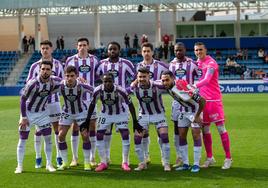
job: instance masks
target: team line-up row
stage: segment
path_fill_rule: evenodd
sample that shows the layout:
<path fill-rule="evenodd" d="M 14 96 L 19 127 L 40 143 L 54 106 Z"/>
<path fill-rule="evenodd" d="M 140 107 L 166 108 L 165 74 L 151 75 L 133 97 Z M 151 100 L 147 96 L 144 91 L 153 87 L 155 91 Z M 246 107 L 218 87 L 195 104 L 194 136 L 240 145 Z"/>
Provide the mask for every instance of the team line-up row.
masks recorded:
<path fill-rule="evenodd" d="M 25 150 L 25 145 L 31 126 L 35 125 L 36 130 L 35 134 L 36 168 L 41 168 L 42 164 L 41 151 L 41 136 L 44 136 L 46 160 L 46 169 L 51 172 L 56 171 L 51 162 L 52 150 L 51 134 L 52 130 L 51 123 L 54 130 L 57 162 L 57 170 L 64 170 L 72 166 L 78 166 L 79 129 L 83 140 L 84 170 L 91 170 L 94 166 L 97 173 L 108 169 L 110 161 L 110 148 L 112 129 L 112 125 L 115 125 L 122 138 L 122 170 L 131 171 L 129 164 L 129 156 L 130 140 L 128 124 L 129 112 L 132 116 L 133 122 L 135 151 L 140 164 L 133 170 L 140 171 L 146 169 L 150 161 L 149 150 L 149 124 L 153 124 L 156 128 L 160 147 L 162 163 L 165 171 L 170 171 L 170 148 L 168 136 L 168 128 L 162 98 L 162 93 L 168 93 L 173 97 L 172 108 L 172 119 L 174 123 L 174 136 L 177 159 L 174 167 L 178 170 L 190 170 L 194 172 L 200 172 L 201 145 L 203 139 L 207 157 L 202 167 L 208 167 L 214 164 L 215 160 L 212 153 L 212 139 L 210 131 L 210 124 L 215 123 L 219 132 L 226 158 L 221 169 L 230 169 L 232 162 L 229 137 L 225 128 L 222 98 L 218 82 L 219 70 L 215 60 L 206 54 L 207 50 L 203 43 L 196 43 L 194 48 L 197 59 L 197 63 L 185 56 L 186 50 L 183 43 L 177 43 L 174 48 L 175 58 L 169 64 L 153 59 L 153 46 L 149 43 L 144 43 L 141 48 L 144 60 L 137 65 L 136 70 L 130 61 L 119 57 L 120 45 L 116 42 L 109 42 L 108 47 L 108 58 L 98 62 L 97 58 L 88 53 L 89 43 L 87 38 L 79 38 L 77 44 L 78 53 L 66 59 L 65 70 L 61 63 L 52 57 L 52 44 L 49 40 L 40 43 L 42 58 L 31 66 L 26 84 L 21 93 L 21 116 L 19 124 L 19 142 L 17 148 L 17 166 L 15 173 L 23 173 L 23 161 Z M 187 132 L 191 127 L 194 143 L 194 164 L 190 166 L 188 155 Z M 71 146 L 73 154 L 72 163 L 68 163 L 68 155 L 65 137 L 72 124 Z M 137 119 L 135 109 L 129 94 L 134 94 L 139 102 L 139 114 Z M 96 77 L 101 77 L 103 83 L 96 87 L 94 85 Z M 96 147 L 99 151 L 100 162 L 97 166 L 95 158 Z M 95 107 L 97 100 L 101 101 L 102 106 L 98 114 Z M 60 107 L 59 94 L 63 95 L 64 105 Z M 126 82 L 129 76 L 134 80 L 129 87 Z M 198 82 L 194 83 L 195 77 L 199 78 Z"/>

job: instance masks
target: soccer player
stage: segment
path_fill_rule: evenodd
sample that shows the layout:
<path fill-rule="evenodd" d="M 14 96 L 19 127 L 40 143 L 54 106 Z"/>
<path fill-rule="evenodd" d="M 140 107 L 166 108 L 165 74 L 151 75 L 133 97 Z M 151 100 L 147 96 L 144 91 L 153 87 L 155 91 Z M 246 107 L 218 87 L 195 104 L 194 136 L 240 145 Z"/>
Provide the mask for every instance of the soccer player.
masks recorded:
<path fill-rule="evenodd" d="M 66 67 L 70 65 L 75 66 L 79 74 L 79 77 L 90 85 L 94 87 L 95 79 L 96 78 L 95 71 L 98 64 L 98 61 L 96 57 L 88 53 L 89 47 L 89 42 L 87 38 L 79 38 L 77 42 L 77 47 L 78 53 L 70 57 L 66 60 Z M 90 162 L 92 166 L 96 165 L 95 159 L 96 143 L 96 120 L 97 118 L 96 113 L 95 111 L 90 122 L 90 130 L 89 132 L 91 145 L 91 149 Z M 71 138 L 71 146 L 73 154 L 73 158 L 71 163 L 70 166 L 77 166 L 78 164 L 78 156 L 79 134 L 79 127 L 75 124 L 74 124 L 72 133 Z M 86 92 L 83 96 L 83 100 L 86 101 L 87 105 L 89 105 L 90 101 L 90 94 Z"/>
<path fill-rule="evenodd" d="M 179 129 L 179 137 L 180 135 L 179 146 L 180 152 L 182 159 L 183 165 L 175 169 L 178 170 L 187 170 L 191 169 L 191 172 L 195 173 L 201 171 L 199 166 L 201 155 L 201 144 L 200 127 L 201 119 L 200 115 L 204 107 L 205 103 L 205 99 L 200 96 L 192 87 L 189 88 L 187 81 L 183 80 L 177 80 L 175 86 L 175 77 L 171 71 L 167 71 L 162 74 L 161 79 L 163 84 L 166 88 L 171 96 L 178 102 L 179 102 L 181 106 L 184 110 L 180 112 L 178 119 L 177 129 Z M 191 167 L 189 164 L 187 137 L 188 128 L 190 127 L 192 130 L 192 134 L 194 142 L 194 165 Z"/>
<path fill-rule="evenodd" d="M 213 58 L 207 54 L 207 50 L 205 46 L 202 42 L 197 42 L 194 46 L 194 52 L 198 59 L 197 64 L 198 62 L 198 67 L 202 72 L 202 76 L 199 78 L 199 82 L 196 83 L 195 87 L 199 88 L 201 97 L 202 96 L 205 98 L 207 102 L 204 109 L 203 116 L 203 138 L 207 156 L 207 158 L 203 166 L 207 168 L 215 163 L 215 160 L 212 153 L 212 139 L 210 131 L 210 124 L 215 123 L 217 127 L 218 131 L 220 135 L 224 151 L 225 151 L 225 159 L 223 164 L 222 169 L 228 169 L 231 167 L 232 161 L 230 150 L 230 142 L 228 133 L 225 127 L 224 114 L 222 99 L 222 97 L 218 81 L 219 74 L 219 70 L 217 62 Z"/>
<path fill-rule="evenodd" d="M 128 85 L 127 81 L 130 79 L 132 80 L 134 78 L 135 74 L 135 70 L 134 66 L 129 60 L 119 57 L 120 51 L 120 47 L 119 43 L 115 42 L 110 42 L 107 47 L 108 51 L 108 58 L 106 59 L 101 60 L 98 67 L 97 66 L 96 74 L 100 76 L 108 72 L 114 75 L 114 79 L 115 83 L 116 84 L 124 88 L 126 88 Z M 110 163 L 110 147 L 112 132 L 112 126 L 109 130 L 108 128 L 105 134 L 104 139 L 106 151 L 106 154 L 108 162 Z M 124 106 L 127 108 L 127 105 Z"/>
<path fill-rule="evenodd" d="M 168 65 L 165 63 L 154 59 L 153 56 L 154 55 L 153 52 L 154 52 L 153 45 L 150 43 L 146 42 L 142 44 L 141 48 L 143 59 L 143 61 L 138 64 L 136 70 L 138 71 L 140 67 L 146 67 L 150 72 L 150 79 L 154 81 L 156 80 L 160 80 L 161 74 L 164 71 L 168 70 Z M 142 140 L 142 144 L 144 148 L 145 161 L 148 163 L 150 163 L 149 151 L 149 145 L 150 141 L 149 134 L 148 132 L 145 132 Z M 162 154 L 162 145 L 161 140 L 158 136 L 158 141 L 160 145 L 161 151 Z"/>
<path fill-rule="evenodd" d="M 98 121 L 97 136 L 97 146 L 99 154 L 101 161 L 95 170 L 96 172 L 100 172 L 108 168 L 108 163 L 107 159 L 104 139 L 104 135 L 107 129 L 110 129 L 110 124 L 115 124 L 121 135 L 122 139 L 122 153 L 123 159 L 121 168 L 125 171 L 130 171 L 129 162 L 129 156 L 130 142 L 128 125 L 128 121 L 129 115 L 127 110 L 123 104 L 124 103 L 128 105 L 133 121 L 133 125 L 136 126 L 137 122 L 134 105 L 132 103 L 125 89 L 115 84 L 114 83 L 114 76 L 110 73 L 106 73 L 102 76 L 103 84 L 95 88 L 92 101 L 89 107 L 87 119 L 80 127 L 81 130 L 85 129 L 88 122 L 92 114 L 96 104 L 97 100 L 100 99 L 102 104 L 102 109 L 99 115 Z"/>
<path fill-rule="evenodd" d="M 65 170 L 68 166 L 68 157 L 67 146 L 65 138 L 70 127 L 72 123 L 76 122 L 78 126 L 83 122 L 84 122 L 87 116 L 87 104 L 83 101 L 83 97 L 84 93 L 88 93 L 92 94 L 95 89 L 91 86 L 81 82 L 77 80 L 78 76 L 78 72 L 75 66 L 67 66 L 65 69 L 65 78 L 62 82 L 60 88 L 60 92 L 63 96 L 64 102 L 62 113 L 59 123 L 59 147 L 61 156 L 63 160 L 63 164 L 57 170 Z M 81 133 L 83 141 L 84 165 L 84 170 L 91 170 L 90 159 L 90 152 L 91 146 L 89 138 L 88 131 Z"/>
<path fill-rule="evenodd" d="M 194 78 L 197 76 L 198 70 L 197 64 L 190 58 L 185 56 L 186 52 L 186 49 L 184 43 L 180 42 L 179 42 L 175 44 L 174 51 L 176 57 L 170 62 L 169 69 L 175 76 L 176 81 L 177 80 L 182 79 L 187 81 L 188 83 L 193 84 L 194 84 Z M 172 166 L 176 168 L 181 165 L 182 159 L 181 161 L 181 156 L 179 146 L 180 148 L 179 140 L 180 140 L 179 136 L 178 121 L 179 114 L 182 112 L 185 112 L 186 108 L 181 105 L 178 101 L 174 100 L 173 99 L 172 106 L 172 120 L 174 123 L 174 141 L 176 152 L 177 157 L 176 158 L 176 163 Z"/>
<path fill-rule="evenodd" d="M 25 150 L 25 145 L 31 128 L 34 124 L 38 133 L 39 132 L 43 135 L 45 143 L 46 169 L 50 172 L 54 172 L 55 168 L 52 166 L 51 159 L 52 154 L 51 131 L 51 125 L 49 117 L 49 111 L 46 107 L 47 102 L 50 95 L 59 88 L 61 79 L 58 77 L 51 76 L 53 64 L 49 61 L 41 61 L 39 67 L 40 65 L 40 71 L 38 76 L 28 81 L 22 91 L 21 94 L 20 104 L 21 116 L 19 123 L 19 132 L 20 138 L 17 147 L 17 167 L 15 173 L 23 173 L 23 162 Z"/>
<path fill-rule="evenodd" d="M 29 80 L 38 76 L 40 69 L 40 62 L 43 61 L 50 61 L 53 63 L 52 74 L 61 78 L 63 78 L 63 66 L 61 62 L 57 60 L 52 57 L 53 48 L 52 43 L 51 41 L 45 40 L 40 43 L 40 49 L 42 57 L 40 60 L 32 64 L 29 71 L 28 77 L 26 82 L 30 81 Z M 49 115 L 51 122 L 52 123 L 55 135 L 56 157 L 57 167 L 61 166 L 62 160 L 59 154 L 58 143 L 58 123 L 60 116 L 61 112 L 60 108 L 59 93 L 55 93 L 48 97 L 48 107 Z M 41 149 L 42 144 L 41 141 L 41 137 L 42 133 L 37 131 L 34 136 L 34 143 L 36 154 L 36 163 L 35 168 L 41 168 L 42 166 Z"/>
<path fill-rule="evenodd" d="M 135 168 L 136 171 L 140 171 L 146 169 L 147 167 L 144 154 L 144 148 L 142 144 L 143 134 L 148 132 L 149 126 L 150 123 L 154 124 L 156 128 L 158 134 L 161 140 L 162 145 L 160 149 L 162 149 L 162 158 L 164 169 L 164 171 L 171 171 L 169 162 L 170 158 L 170 148 L 168 136 L 168 126 L 166 122 L 165 113 L 164 107 L 162 103 L 162 93 L 167 91 L 161 84 L 150 80 L 150 71 L 145 67 L 141 67 L 138 71 L 137 78 L 138 84 L 131 86 L 131 90 L 136 96 L 139 102 L 139 116 L 138 121 L 145 131 L 141 133 L 135 130 L 135 137 L 134 135 L 135 145 L 135 150 L 137 154 L 140 163 L 137 168 Z"/>

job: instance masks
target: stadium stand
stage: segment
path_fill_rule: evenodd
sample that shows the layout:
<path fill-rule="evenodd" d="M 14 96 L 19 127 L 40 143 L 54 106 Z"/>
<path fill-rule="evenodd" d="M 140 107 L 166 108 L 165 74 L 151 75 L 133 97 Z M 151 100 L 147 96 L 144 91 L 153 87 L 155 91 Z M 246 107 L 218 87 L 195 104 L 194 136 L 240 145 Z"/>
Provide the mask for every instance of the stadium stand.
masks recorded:
<path fill-rule="evenodd" d="M 4 85 L 5 82 L 7 78 L 12 70 L 18 59 L 19 54 L 15 51 L 0 51 L 0 85 Z"/>

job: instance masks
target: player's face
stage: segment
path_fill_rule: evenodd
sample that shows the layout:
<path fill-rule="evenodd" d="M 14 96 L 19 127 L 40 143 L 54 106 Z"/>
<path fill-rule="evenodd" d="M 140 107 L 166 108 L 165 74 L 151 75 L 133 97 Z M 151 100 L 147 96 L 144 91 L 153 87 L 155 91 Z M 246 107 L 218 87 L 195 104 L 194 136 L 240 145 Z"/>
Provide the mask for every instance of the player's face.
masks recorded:
<path fill-rule="evenodd" d="M 165 87 L 167 89 L 171 89 L 173 85 L 174 81 L 175 80 L 171 77 L 169 76 L 171 75 L 162 75 L 161 77 L 162 83 Z"/>
<path fill-rule="evenodd" d="M 200 59 L 204 59 L 206 56 L 207 50 L 204 45 L 195 45 L 194 47 L 194 51 L 197 58 Z"/>
<path fill-rule="evenodd" d="M 185 47 L 180 45 L 175 45 L 174 50 L 174 52 L 177 58 L 179 59 L 183 59 L 185 55 L 186 51 Z"/>
<path fill-rule="evenodd" d="M 79 54 L 84 54 L 88 53 L 89 47 L 89 43 L 88 45 L 87 41 L 80 41 L 79 43 L 78 41 L 77 48 Z"/>
<path fill-rule="evenodd" d="M 104 90 L 108 92 L 114 91 L 113 90 L 113 84 L 114 82 L 112 77 L 110 76 L 104 76 L 103 78 Z"/>
<path fill-rule="evenodd" d="M 137 76 L 138 82 L 141 86 L 148 86 L 149 84 L 150 77 L 149 74 L 145 73 L 138 72 Z"/>
<path fill-rule="evenodd" d="M 77 76 L 75 73 L 76 72 L 71 72 L 69 73 L 65 73 L 65 79 L 68 86 L 74 86 L 76 82 Z"/>
<path fill-rule="evenodd" d="M 40 47 L 41 53 L 43 58 L 47 59 L 51 58 L 53 50 L 52 47 L 51 47 L 48 45 L 41 45 Z"/>
<path fill-rule="evenodd" d="M 153 52 L 150 47 L 143 47 L 142 50 L 142 55 L 145 60 L 150 60 L 152 58 L 153 54 Z"/>
<path fill-rule="evenodd" d="M 52 69 L 50 65 L 42 64 L 40 68 L 40 77 L 45 80 L 46 80 L 50 77 L 52 73 Z"/>
<path fill-rule="evenodd" d="M 110 44 L 108 47 L 108 56 L 111 58 L 115 58 L 119 57 L 119 50 L 118 46 L 114 44 Z"/>

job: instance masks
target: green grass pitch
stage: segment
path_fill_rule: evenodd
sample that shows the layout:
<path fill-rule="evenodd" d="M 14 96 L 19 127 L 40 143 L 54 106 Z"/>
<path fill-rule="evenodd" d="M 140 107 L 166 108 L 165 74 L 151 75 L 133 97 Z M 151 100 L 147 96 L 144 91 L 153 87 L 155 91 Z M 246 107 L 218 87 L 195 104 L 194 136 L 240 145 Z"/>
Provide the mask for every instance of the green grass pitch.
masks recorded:
<path fill-rule="evenodd" d="M 118 133 L 113 133 L 111 154 L 112 164 L 107 171 L 100 173 L 83 171 L 83 165 L 64 171 L 52 173 L 47 172 L 45 168 L 39 169 L 34 169 L 35 159 L 35 154 L 33 144 L 33 128 L 30 134 L 29 139 L 26 145 L 26 153 L 24 161 L 24 173 L 16 175 L 14 173 L 16 165 L 16 147 L 18 140 L 19 97 L 0 97 L 0 188 L 16 187 L 40 187 L 55 187 L 64 188 L 85 187 L 98 188 L 107 187 L 112 188 L 135 187 L 139 188 L 146 187 L 163 187 L 213 187 L 268 187 L 268 123 L 267 115 L 268 111 L 268 105 L 267 94 L 233 94 L 231 95 L 224 95 L 224 101 L 226 120 L 226 127 L 229 132 L 231 143 L 231 151 L 234 162 L 231 169 L 225 171 L 220 169 L 224 159 L 224 154 L 216 127 L 212 125 L 213 147 L 213 152 L 217 162 L 214 167 L 207 169 L 201 169 L 200 173 L 196 174 L 189 172 L 181 172 L 173 171 L 166 173 L 160 164 L 160 155 L 156 137 L 155 130 L 152 126 L 150 130 L 151 140 L 150 151 L 152 163 L 146 171 L 125 173 L 120 169 L 121 159 L 121 141 Z M 164 100 L 166 108 L 166 115 L 170 126 L 169 135 L 171 146 L 171 163 L 175 162 L 175 151 L 173 141 L 173 125 L 170 120 L 171 106 L 171 98 L 165 95 Z M 131 132 L 131 143 L 130 160 L 132 168 L 136 167 L 138 162 L 134 150 L 133 134 Z M 192 163 L 193 144 L 189 133 L 188 136 L 190 160 Z M 80 163 L 83 160 L 81 148 L 80 146 L 79 157 Z M 53 161 L 55 161 L 55 150 L 53 146 Z M 202 162 L 205 157 L 204 149 L 203 147 Z M 69 154 L 71 154 L 70 145 L 69 146 Z M 66 138 L 70 141 L 70 135 Z"/>

